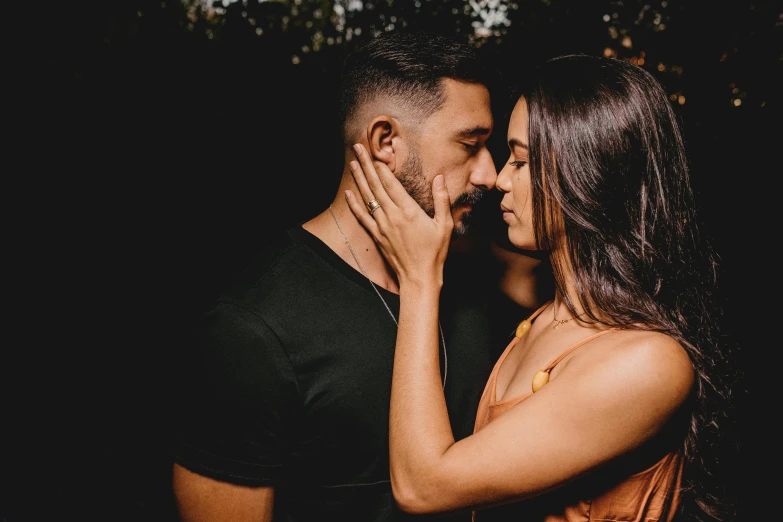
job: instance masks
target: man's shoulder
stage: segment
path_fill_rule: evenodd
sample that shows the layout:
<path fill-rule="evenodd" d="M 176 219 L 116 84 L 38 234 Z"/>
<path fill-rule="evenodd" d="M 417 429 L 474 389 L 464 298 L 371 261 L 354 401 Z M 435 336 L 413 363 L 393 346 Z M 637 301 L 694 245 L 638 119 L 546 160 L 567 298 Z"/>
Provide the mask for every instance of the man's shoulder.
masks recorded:
<path fill-rule="evenodd" d="M 244 265 L 236 273 L 229 283 L 219 295 L 217 303 L 232 303 L 254 308 L 267 303 L 272 303 L 277 307 L 289 305 L 294 297 L 306 293 L 315 286 L 343 285 L 343 280 L 339 278 L 339 271 L 336 267 L 335 255 L 322 241 L 299 226 L 274 231 L 265 238 L 263 247 Z"/>
<path fill-rule="evenodd" d="M 259 251 L 238 271 L 236 276 L 220 295 L 222 300 L 243 300 L 254 294 L 272 292 L 277 288 L 294 284 L 300 279 L 299 272 L 296 267 L 317 265 L 319 255 L 304 241 L 300 230 L 293 228 L 275 231 L 268 235 Z"/>

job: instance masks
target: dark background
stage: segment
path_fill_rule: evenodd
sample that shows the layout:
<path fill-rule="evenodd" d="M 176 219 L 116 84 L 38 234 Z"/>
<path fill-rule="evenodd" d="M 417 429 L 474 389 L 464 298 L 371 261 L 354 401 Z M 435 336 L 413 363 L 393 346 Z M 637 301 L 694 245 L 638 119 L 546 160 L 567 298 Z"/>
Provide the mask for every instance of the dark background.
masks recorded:
<path fill-rule="evenodd" d="M 1 520 L 5 522 L 65 520 L 134 522 L 175 520 L 169 485 L 168 439 L 172 409 L 170 376 L 179 350 L 186 349 L 191 321 L 249 258 L 263 249 L 265 234 L 317 214 L 333 197 L 343 159 L 335 130 L 335 91 L 340 58 L 365 36 L 384 28 L 428 28 L 456 35 L 499 57 L 508 75 L 521 74 L 539 59 L 569 52 L 610 53 L 652 71 L 676 99 L 672 102 L 683 124 L 703 216 L 721 256 L 728 328 L 746 350 L 738 366 L 748 362 L 765 329 L 746 325 L 760 302 L 750 292 L 770 289 L 762 260 L 779 235 L 779 221 L 762 222 L 765 200 L 779 177 L 781 6 L 775 2 L 639 1 L 519 1 L 508 11 L 509 24 L 475 40 L 466 1 L 365 2 L 363 11 L 348 12 L 343 26 L 332 15 L 334 2 L 237 2 L 217 11 L 172 1 L 59 2 L 7 22 L 21 34 L 5 68 L 14 91 L 8 98 L 6 152 L 7 259 L 14 262 L 9 279 L 7 322 L 16 335 L 9 335 L 3 368 L 4 391 Z M 748 473 L 745 514 L 749 521 L 762 480 Z M 748 398 L 741 397 L 743 423 L 751 424 Z M 499 122 L 497 136 L 505 136 L 504 122 Z"/>

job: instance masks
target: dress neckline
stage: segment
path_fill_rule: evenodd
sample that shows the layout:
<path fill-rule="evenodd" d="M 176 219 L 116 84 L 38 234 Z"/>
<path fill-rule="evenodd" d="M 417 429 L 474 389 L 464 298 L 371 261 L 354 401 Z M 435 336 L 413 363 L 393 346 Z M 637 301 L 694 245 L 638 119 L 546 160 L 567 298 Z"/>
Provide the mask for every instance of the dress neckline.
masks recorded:
<path fill-rule="evenodd" d="M 497 405 L 507 404 L 513 402 L 520 402 L 534 393 L 533 391 L 528 392 L 513 397 L 497 400 L 497 381 L 500 371 L 505 360 L 515 346 L 522 339 L 516 335 L 509 343 L 497 361 L 491 385 L 491 394 L 489 404 L 490 407 Z M 578 348 L 598 337 L 614 331 L 620 330 L 620 327 L 613 327 L 593 334 L 572 344 L 551 361 L 542 371 L 548 373 L 563 359 L 569 354 Z M 550 300 L 542 305 L 525 320 L 531 323 L 554 301 Z"/>

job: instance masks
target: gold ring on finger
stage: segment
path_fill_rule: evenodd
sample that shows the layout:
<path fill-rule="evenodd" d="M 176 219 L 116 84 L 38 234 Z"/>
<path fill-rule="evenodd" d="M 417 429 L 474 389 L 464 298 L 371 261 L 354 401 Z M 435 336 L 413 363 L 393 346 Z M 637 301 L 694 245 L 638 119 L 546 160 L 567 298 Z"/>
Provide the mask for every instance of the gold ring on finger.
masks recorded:
<path fill-rule="evenodd" d="M 372 215 L 372 213 L 382 207 L 381 206 L 377 200 L 374 199 L 367 203 L 367 208 Z"/>

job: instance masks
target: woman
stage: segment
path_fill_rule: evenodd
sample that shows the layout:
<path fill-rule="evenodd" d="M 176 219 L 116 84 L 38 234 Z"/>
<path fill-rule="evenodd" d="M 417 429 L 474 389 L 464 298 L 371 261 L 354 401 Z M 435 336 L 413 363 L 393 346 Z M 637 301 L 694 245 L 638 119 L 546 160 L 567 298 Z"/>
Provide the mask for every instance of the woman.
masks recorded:
<path fill-rule="evenodd" d="M 386 166 L 373 163 L 359 146 L 352 168 L 360 194 L 345 192 L 351 209 L 372 234 L 399 278 L 401 307 L 394 365 L 390 419 L 391 477 L 395 497 L 403 510 L 415 513 L 474 510 L 475 520 L 584 521 L 732 520 L 734 507 L 714 466 L 723 462 L 721 438 L 728 426 L 729 356 L 718 331 L 719 311 L 715 303 L 716 258 L 699 229 L 681 133 L 664 90 L 649 73 L 622 60 L 570 54 L 541 64 L 512 110 L 507 133 L 510 157 L 496 180 L 510 242 L 518 248 L 549 251 L 556 287 L 555 297 L 518 325 L 517 333 L 496 364 L 481 399 L 473 435 L 456 442 L 451 432 L 438 371 L 438 310 L 443 266 L 453 226 L 449 211 L 449 197 L 440 175 L 433 179 L 434 217 L 429 217 L 410 199 Z M 375 200 L 381 205 L 370 213 L 365 203 Z"/>

